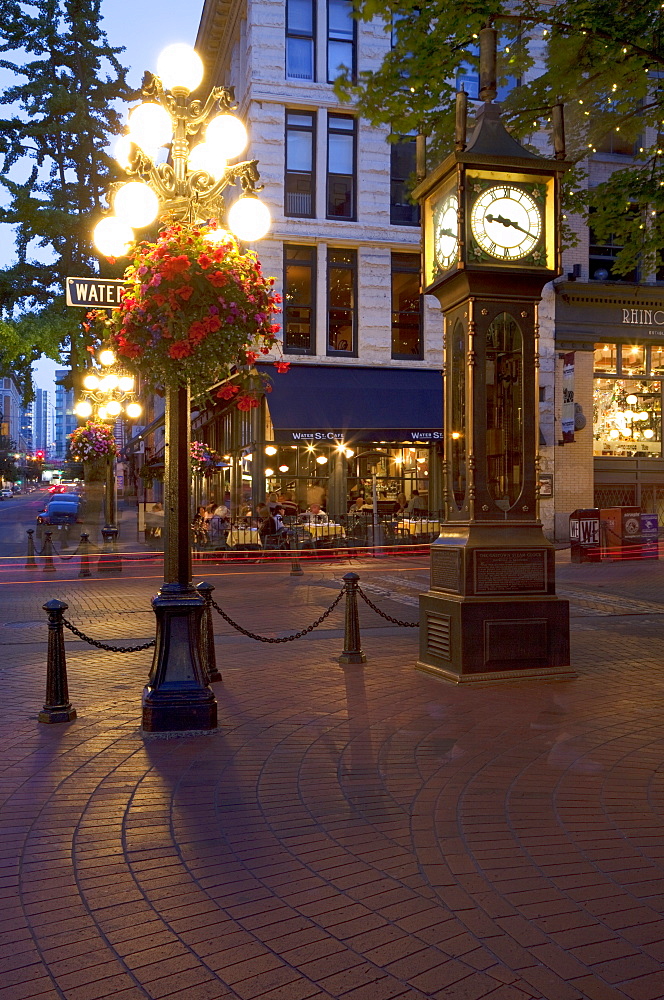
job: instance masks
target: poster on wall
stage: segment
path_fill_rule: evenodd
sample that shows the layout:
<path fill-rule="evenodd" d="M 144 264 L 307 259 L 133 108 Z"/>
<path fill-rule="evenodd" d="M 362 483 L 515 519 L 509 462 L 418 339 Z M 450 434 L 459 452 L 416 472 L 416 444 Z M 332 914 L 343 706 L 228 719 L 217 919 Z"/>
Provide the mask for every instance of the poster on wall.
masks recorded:
<path fill-rule="evenodd" d="M 562 355 L 563 368 L 562 391 L 563 395 L 562 412 L 562 439 L 564 444 L 574 442 L 575 416 L 574 382 L 575 362 L 575 352 L 570 352 Z"/>

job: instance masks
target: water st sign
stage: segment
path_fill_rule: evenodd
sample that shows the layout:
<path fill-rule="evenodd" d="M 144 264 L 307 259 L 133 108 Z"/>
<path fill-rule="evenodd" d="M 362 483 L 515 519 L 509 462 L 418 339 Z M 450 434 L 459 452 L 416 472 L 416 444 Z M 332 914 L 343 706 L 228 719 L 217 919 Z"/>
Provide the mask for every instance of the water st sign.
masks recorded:
<path fill-rule="evenodd" d="M 123 291 L 126 285 L 123 279 L 104 279 L 97 277 L 80 278 L 76 277 L 66 277 L 66 305 L 90 309 L 112 309 L 117 307 L 120 303 Z"/>

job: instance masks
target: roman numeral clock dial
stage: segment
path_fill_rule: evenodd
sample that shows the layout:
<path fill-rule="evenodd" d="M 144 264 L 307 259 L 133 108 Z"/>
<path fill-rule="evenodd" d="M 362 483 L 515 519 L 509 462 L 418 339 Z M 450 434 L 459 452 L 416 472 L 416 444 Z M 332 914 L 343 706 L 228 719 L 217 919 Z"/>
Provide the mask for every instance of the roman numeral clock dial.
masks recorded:
<path fill-rule="evenodd" d="M 480 193 L 472 205 L 470 216 L 470 227 L 472 236 L 479 249 L 496 260 L 506 262 L 521 261 L 532 255 L 534 263 L 541 263 L 538 252 L 543 236 L 542 210 L 531 193 L 523 187 L 505 184 L 497 184 L 488 187 Z"/>

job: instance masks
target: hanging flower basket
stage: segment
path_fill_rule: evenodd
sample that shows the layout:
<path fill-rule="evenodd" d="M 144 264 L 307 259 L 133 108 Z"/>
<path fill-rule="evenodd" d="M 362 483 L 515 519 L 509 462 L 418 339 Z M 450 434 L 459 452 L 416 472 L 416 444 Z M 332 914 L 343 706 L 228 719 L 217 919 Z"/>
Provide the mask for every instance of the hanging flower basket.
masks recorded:
<path fill-rule="evenodd" d="M 220 461 L 220 455 L 203 442 L 195 440 L 191 442 L 190 449 L 191 468 L 192 474 L 211 474 L 214 469 Z"/>
<path fill-rule="evenodd" d="M 116 443 L 111 426 L 88 421 L 85 425 L 78 427 L 68 436 L 71 456 L 76 461 L 87 463 L 98 463 L 117 453 Z"/>
<path fill-rule="evenodd" d="M 180 387 L 189 384 L 194 395 L 206 392 L 212 385 L 233 378 L 230 396 L 242 410 L 257 404 L 263 385 L 251 366 L 263 355 L 269 354 L 277 343 L 278 325 L 272 322 L 282 298 L 273 291 L 274 279 L 264 277 L 254 252 L 240 253 L 233 236 L 213 227 L 175 224 L 162 231 L 155 243 L 139 243 L 124 274 L 129 288 L 108 322 L 109 337 L 119 356 L 129 360 L 140 373 L 146 386 Z M 288 366 L 279 361 L 280 371 Z"/>

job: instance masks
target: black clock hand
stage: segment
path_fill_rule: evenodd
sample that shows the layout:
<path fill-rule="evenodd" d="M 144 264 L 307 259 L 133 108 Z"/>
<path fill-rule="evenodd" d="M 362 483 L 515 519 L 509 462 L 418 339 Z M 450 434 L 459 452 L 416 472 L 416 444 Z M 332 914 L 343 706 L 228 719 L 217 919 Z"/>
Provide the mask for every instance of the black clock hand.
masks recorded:
<path fill-rule="evenodd" d="M 525 229 L 515 222 L 511 220 L 498 216 L 487 215 L 486 218 L 489 223 L 494 222 L 494 221 L 506 227 L 512 227 L 528 235 L 530 235 L 529 231 Z"/>

